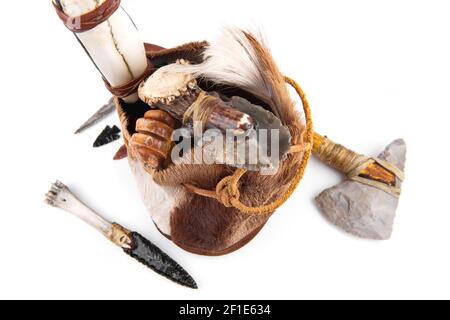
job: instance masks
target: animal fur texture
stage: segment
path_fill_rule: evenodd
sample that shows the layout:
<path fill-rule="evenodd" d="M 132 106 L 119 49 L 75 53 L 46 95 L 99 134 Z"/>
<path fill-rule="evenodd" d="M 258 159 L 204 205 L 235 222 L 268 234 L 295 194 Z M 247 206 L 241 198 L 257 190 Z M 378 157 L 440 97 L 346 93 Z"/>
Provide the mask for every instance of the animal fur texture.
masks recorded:
<path fill-rule="evenodd" d="M 205 78 L 216 83 L 239 87 L 255 95 L 269 105 L 276 116 L 286 124 L 290 124 L 289 120 L 296 116 L 293 105 L 294 104 L 288 92 L 285 82 L 284 77 L 279 70 L 261 34 L 257 36 L 236 28 L 226 28 L 218 39 L 207 46 L 203 54 L 204 62 L 193 66 L 187 67 L 180 66 L 180 68 L 186 68 L 186 71 L 194 73 L 198 77 Z"/>
<path fill-rule="evenodd" d="M 147 171 L 128 148 L 130 164 L 137 179 L 145 202 L 158 228 L 177 245 L 186 250 L 197 254 L 208 255 L 220 255 L 229 253 L 240 248 L 253 238 L 267 222 L 271 215 L 253 215 L 245 214 L 233 208 L 227 208 L 214 199 L 207 198 L 188 192 L 181 185 L 185 183 L 193 184 L 205 189 L 214 190 L 218 182 L 233 173 L 235 169 L 224 165 L 195 165 L 184 163 L 182 158 L 176 165 L 172 165 L 163 170 L 155 171 Z M 304 126 L 299 115 L 297 114 L 281 73 L 278 69 L 269 51 L 256 36 L 238 29 L 226 29 L 221 37 L 213 43 L 193 43 L 167 50 L 146 51 L 150 61 L 157 67 L 173 63 L 178 59 L 185 59 L 193 62 L 189 69 L 205 80 L 219 85 L 215 90 L 223 86 L 232 86 L 255 100 L 264 102 L 273 113 L 277 115 L 290 130 L 295 145 L 303 142 Z M 250 206 L 261 206 L 272 202 L 286 191 L 300 166 L 303 154 L 288 154 L 282 161 L 278 172 L 270 177 L 254 172 L 247 173 L 242 179 L 240 185 L 241 201 Z M 126 145 L 134 133 L 133 126 L 141 111 L 136 112 L 141 108 L 116 100 L 117 108 L 122 124 Z M 193 155 L 187 153 L 186 159 Z"/>

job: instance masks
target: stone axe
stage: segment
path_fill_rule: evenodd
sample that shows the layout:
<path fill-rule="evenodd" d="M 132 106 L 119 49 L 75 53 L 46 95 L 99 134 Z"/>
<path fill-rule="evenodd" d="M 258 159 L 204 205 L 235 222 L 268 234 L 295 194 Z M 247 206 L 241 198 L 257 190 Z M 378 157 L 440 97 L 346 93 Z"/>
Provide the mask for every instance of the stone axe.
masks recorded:
<path fill-rule="evenodd" d="M 397 140 L 392 143 L 376 158 L 366 157 L 350 150 L 318 134 L 314 135 L 313 153 L 321 160 L 347 175 L 348 180 L 336 186 L 322 192 L 316 199 L 317 206 L 330 221 L 347 232 L 363 238 L 378 240 L 387 240 L 392 236 L 393 224 L 401 190 L 401 185 L 404 179 L 404 170 L 406 154 L 406 143 L 402 140 Z"/>

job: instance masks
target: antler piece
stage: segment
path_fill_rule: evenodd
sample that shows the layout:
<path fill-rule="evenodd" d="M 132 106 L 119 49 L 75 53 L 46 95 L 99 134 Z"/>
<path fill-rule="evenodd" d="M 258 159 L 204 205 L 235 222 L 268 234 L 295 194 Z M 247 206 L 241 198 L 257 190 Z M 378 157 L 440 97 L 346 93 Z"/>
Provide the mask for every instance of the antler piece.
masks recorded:
<path fill-rule="evenodd" d="M 254 128 L 254 121 L 250 116 L 242 112 L 231 107 L 218 96 L 204 92 L 199 86 L 193 75 L 177 69 L 188 64 L 188 62 L 181 60 L 176 63 L 160 68 L 144 82 L 140 86 L 138 92 L 140 99 L 147 103 L 151 107 L 163 110 L 179 121 L 192 124 L 195 121 L 203 122 L 204 127 L 208 129 L 215 128 L 225 132 L 232 129 L 235 133 L 245 133 L 249 130 Z"/>

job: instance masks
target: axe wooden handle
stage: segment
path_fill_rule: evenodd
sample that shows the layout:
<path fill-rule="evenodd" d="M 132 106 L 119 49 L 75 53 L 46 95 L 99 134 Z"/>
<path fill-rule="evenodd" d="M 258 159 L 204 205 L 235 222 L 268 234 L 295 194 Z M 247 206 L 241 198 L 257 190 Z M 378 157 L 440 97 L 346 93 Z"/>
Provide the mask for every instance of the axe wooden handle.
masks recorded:
<path fill-rule="evenodd" d="M 353 169 L 355 163 L 366 157 L 330 140 L 326 137 L 316 133 L 314 134 L 313 153 L 314 155 L 324 162 L 345 174 L 349 174 Z M 395 174 L 389 171 L 377 163 L 374 163 L 369 165 L 359 173 L 359 176 L 387 184 L 392 186 L 396 186 L 396 178 Z"/>

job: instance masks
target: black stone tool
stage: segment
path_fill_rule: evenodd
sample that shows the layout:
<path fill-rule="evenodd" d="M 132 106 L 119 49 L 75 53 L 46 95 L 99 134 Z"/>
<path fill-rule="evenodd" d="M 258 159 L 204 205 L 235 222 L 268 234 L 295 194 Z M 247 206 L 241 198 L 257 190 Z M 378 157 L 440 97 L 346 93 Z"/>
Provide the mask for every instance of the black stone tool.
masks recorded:
<path fill-rule="evenodd" d="M 98 147 L 108 144 L 119 139 L 120 137 L 119 133 L 121 132 L 119 128 L 116 126 L 112 126 L 114 127 L 107 126 L 101 133 L 96 140 L 93 145 L 95 148 Z"/>
<path fill-rule="evenodd" d="M 157 247 L 138 233 L 130 231 L 118 224 L 109 222 L 96 213 L 79 200 L 65 185 L 58 181 L 50 187 L 51 188 L 47 194 L 45 199 L 46 203 L 54 207 L 59 208 L 73 214 L 87 223 L 99 231 L 112 242 L 123 249 L 125 253 L 132 257 L 159 274 L 183 286 L 194 289 L 198 288 L 196 283 L 192 277 L 175 261 Z"/>

